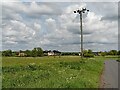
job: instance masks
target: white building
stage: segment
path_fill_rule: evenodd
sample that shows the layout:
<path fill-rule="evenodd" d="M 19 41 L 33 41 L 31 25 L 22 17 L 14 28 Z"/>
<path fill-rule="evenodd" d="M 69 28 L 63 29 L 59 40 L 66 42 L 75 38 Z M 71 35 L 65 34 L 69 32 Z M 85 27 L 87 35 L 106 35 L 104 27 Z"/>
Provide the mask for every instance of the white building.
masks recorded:
<path fill-rule="evenodd" d="M 52 56 L 55 55 L 54 52 L 50 51 L 52 52 L 48 52 L 48 56 Z"/>

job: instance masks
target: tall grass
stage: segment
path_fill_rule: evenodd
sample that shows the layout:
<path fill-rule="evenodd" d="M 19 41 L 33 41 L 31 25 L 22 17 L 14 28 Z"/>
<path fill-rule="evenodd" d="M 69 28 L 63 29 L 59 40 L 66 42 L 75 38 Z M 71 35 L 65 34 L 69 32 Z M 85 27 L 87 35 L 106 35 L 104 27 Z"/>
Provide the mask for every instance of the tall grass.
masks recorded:
<path fill-rule="evenodd" d="M 51 57 L 29 58 L 15 57 L 7 58 L 9 57 L 4 57 L 3 60 L 3 68 L 2 66 L 3 74 L 3 88 L 98 88 L 99 86 L 99 80 L 100 74 L 102 70 L 103 66 L 104 58 L 98 57 L 90 59 L 88 59 L 80 60 L 80 57 L 64 57 L 58 58 L 60 57 L 54 57 L 56 58 Z"/>

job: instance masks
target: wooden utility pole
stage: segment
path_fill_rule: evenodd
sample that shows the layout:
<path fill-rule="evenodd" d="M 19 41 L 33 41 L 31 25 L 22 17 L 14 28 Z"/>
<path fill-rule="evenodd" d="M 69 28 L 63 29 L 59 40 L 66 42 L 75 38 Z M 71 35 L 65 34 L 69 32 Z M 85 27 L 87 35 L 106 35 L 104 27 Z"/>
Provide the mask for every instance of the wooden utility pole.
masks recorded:
<path fill-rule="evenodd" d="M 88 13 L 88 11 L 90 11 L 85 8 L 83 9 L 82 7 L 82 10 L 78 10 L 74 11 L 74 13 L 78 13 L 80 16 L 80 23 L 81 35 L 81 59 L 83 59 L 83 36 L 82 23 L 82 13 L 85 13 L 86 9 Z"/>

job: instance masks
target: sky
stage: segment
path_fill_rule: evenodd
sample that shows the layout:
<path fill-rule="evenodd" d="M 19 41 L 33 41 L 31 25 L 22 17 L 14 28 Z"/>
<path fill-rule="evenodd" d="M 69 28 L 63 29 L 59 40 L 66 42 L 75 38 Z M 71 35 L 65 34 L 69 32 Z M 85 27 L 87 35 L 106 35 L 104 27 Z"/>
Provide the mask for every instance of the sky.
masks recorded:
<path fill-rule="evenodd" d="M 36 0 L 32 0 L 28 2 L 26 2 L 23 0 L 16 0 L 13 2 L 2 2 L 2 16 L 1 14 L 2 22 L 2 31 L 0 30 L 2 34 L 2 50 L 12 49 L 13 50 L 21 50 L 32 49 L 35 47 L 40 47 L 44 50 L 49 50 L 70 51 L 79 52 L 80 50 L 80 38 L 81 40 L 80 33 L 80 28 L 79 15 L 74 13 L 73 12 L 73 11 L 78 9 L 85 8 L 89 9 L 90 11 L 83 14 L 83 31 L 84 49 L 90 49 L 94 51 L 108 51 L 114 49 L 118 50 L 118 3 L 116 2 L 37 2 Z"/>

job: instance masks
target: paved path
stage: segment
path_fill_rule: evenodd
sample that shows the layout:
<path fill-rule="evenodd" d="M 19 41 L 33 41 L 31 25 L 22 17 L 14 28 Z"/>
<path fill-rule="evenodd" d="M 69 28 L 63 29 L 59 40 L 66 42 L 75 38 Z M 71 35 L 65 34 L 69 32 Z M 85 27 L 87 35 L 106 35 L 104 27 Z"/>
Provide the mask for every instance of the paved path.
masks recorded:
<path fill-rule="evenodd" d="M 101 77 L 101 88 L 118 88 L 118 62 L 115 60 L 106 60 L 104 64 L 105 64 L 103 73 Z M 120 64 L 120 63 L 119 62 L 119 64 Z M 119 68 L 119 70 L 120 70 L 120 69 Z"/>

